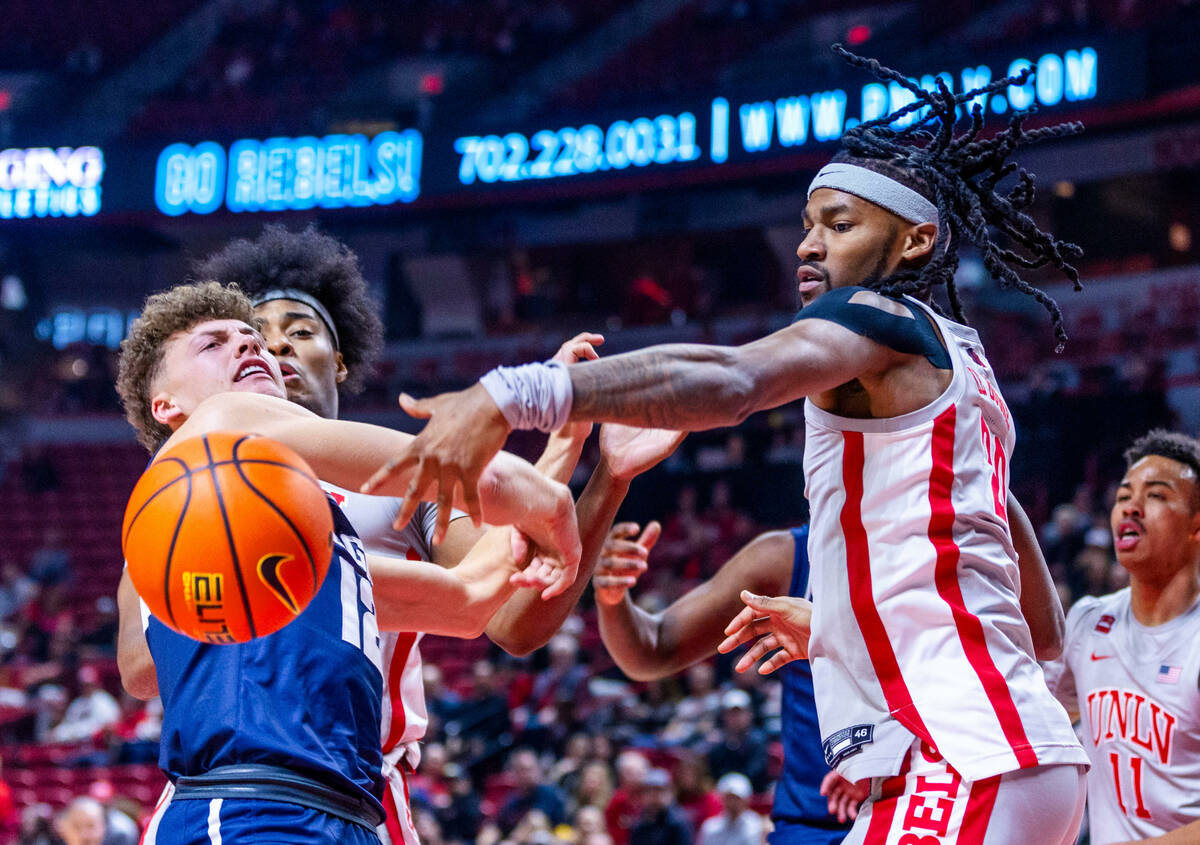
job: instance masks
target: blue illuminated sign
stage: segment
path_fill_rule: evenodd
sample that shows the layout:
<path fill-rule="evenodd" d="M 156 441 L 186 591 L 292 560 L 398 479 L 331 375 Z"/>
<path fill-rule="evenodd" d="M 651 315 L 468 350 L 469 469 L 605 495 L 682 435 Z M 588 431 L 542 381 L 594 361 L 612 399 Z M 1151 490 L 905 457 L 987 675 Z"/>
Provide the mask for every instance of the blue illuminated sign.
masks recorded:
<path fill-rule="evenodd" d="M 85 343 L 102 346 L 115 350 L 119 348 L 121 341 L 127 336 L 129 328 L 139 315 L 137 311 L 122 312 L 115 309 L 105 308 L 86 310 L 78 308 L 65 308 L 54 311 L 50 316 L 39 321 L 35 328 L 35 336 L 42 340 L 51 342 L 55 348 L 60 350 L 77 343 Z"/>
<path fill-rule="evenodd" d="M 0 151 L 0 219 L 93 216 L 101 210 L 101 182 L 105 167 L 103 151 L 93 146 L 76 147 L 8 149 Z"/>
<path fill-rule="evenodd" d="M 848 129 L 900 109 L 914 101 L 914 94 L 899 84 L 872 82 L 859 89 L 856 102 L 845 89 L 837 88 L 767 100 L 736 103 L 721 95 L 711 100 L 708 109 L 618 120 L 603 126 L 594 124 L 521 133 L 463 136 L 453 142 L 458 164 L 457 182 L 463 186 L 543 180 L 685 163 L 704 158 L 717 166 L 732 160 L 750 160 L 759 154 L 838 140 Z M 1087 47 L 1060 53 L 1047 52 L 1035 61 L 1022 58 L 1010 62 L 1003 74 L 1010 77 L 1031 66 L 1037 73 L 1023 85 L 1010 85 L 1005 91 L 992 95 L 979 94 L 970 103 L 999 114 L 1036 105 L 1049 108 L 1096 98 L 1099 63 L 1096 49 Z M 913 80 L 921 87 L 933 91 L 939 80 L 956 92 L 976 91 L 998 77 L 987 64 L 964 68 L 957 76 L 945 71 Z M 893 125 L 899 129 L 923 118 L 925 110 L 915 110 Z"/>
<path fill-rule="evenodd" d="M 460 184 L 515 182 L 532 179 L 546 179 L 588 173 L 695 160 L 700 154 L 696 141 L 696 117 L 688 111 L 676 115 L 664 114 L 653 118 L 638 117 L 630 121 L 618 120 L 604 128 L 591 124 L 580 127 L 536 131 L 531 137 L 515 132 L 504 135 L 467 136 L 456 139 L 454 149 L 462 156 L 458 176 Z"/>
<path fill-rule="evenodd" d="M 186 213 L 208 214 L 224 203 L 231 212 L 249 212 L 325 208 L 360 207 L 413 201 L 420 193 L 422 138 L 419 132 L 410 129 L 402 132 L 386 131 L 369 140 L 363 135 L 235 140 L 228 150 L 213 142 L 170 145 L 160 153 L 156 170 L 155 201 L 160 211 L 173 217 Z"/>

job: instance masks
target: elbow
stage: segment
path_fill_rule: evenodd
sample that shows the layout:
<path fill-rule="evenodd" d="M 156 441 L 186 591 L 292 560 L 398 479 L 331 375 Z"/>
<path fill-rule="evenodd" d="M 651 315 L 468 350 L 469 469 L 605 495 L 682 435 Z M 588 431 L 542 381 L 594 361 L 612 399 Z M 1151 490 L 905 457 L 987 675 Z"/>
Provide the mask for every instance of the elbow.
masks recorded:
<path fill-rule="evenodd" d="M 486 631 L 491 642 L 513 657 L 522 658 L 529 656 L 535 651 L 545 645 L 548 640 L 523 636 L 509 632 L 502 632 Z"/>
<path fill-rule="evenodd" d="M 1062 653 L 1064 648 L 1065 626 L 1062 620 L 1056 620 L 1056 624 L 1047 631 L 1042 632 L 1034 638 L 1034 656 L 1040 661 L 1049 661 L 1057 659 Z"/>
<path fill-rule="evenodd" d="M 118 659 L 118 669 L 122 685 L 129 694 L 140 700 L 147 701 L 159 695 L 156 672 L 153 660 L 147 657 Z"/>

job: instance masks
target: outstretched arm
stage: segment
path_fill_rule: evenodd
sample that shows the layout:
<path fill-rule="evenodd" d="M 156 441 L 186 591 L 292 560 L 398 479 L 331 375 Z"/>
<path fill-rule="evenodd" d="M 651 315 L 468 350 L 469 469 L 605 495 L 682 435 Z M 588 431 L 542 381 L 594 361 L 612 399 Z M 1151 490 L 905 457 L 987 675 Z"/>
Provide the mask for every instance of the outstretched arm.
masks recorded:
<path fill-rule="evenodd" d="M 204 401 L 166 444 L 212 431 L 228 430 L 252 432 L 275 439 L 302 455 L 321 479 L 355 490 L 378 464 L 379 456 L 403 448 L 413 441 L 411 435 L 373 425 L 322 418 L 283 399 L 251 394 L 222 393 Z M 442 483 L 438 491 L 439 519 L 448 520 L 451 506 L 456 503 L 474 510 L 491 524 L 513 524 L 534 541 L 543 553 L 559 552 L 564 568 L 573 574 L 579 559 L 578 529 L 570 493 L 565 485 L 547 479 L 524 460 L 502 452 L 480 472 L 477 487 L 465 484 L 460 492 L 454 484 Z M 403 491 L 417 497 L 433 494 L 434 490 L 412 489 L 408 474 L 398 474 L 376 492 L 389 496 Z M 444 532 L 444 523 L 439 523 L 439 532 Z"/>
<path fill-rule="evenodd" d="M 614 660 L 626 675 L 641 682 L 671 675 L 700 660 L 711 656 L 725 637 L 724 627 L 742 606 L 740 592 L 745 588 L 774 595 L 788 591 L 796 546 L 790 531 L 769 532 L 756 538 L 727 561 L 711 579 L 690 591 L 659 613 L 650 613 L 635 605 L 628 592 L 628 579 L 637 577 L 645 569 L 639 565 L 657 535 L 644 533 L 635 541 L 638 526 L 628 523 L 616 526 L 609 535 L 605 558 L 594 579 L 602 640 Z"/>
<path fill-rule="evenodd" d="M 480 635 L 496 611 L 513 592 L 513 579 L 521 576 L 522 568 L 511 554 L 510 528 L 489 529 L 457 565 L 448 569 L 426 561 L 412 561 L 396 557 L 368 554 L 367 561 L 372 576 L 378 622 L 381 630 L 416 631 L 471 639 Z"/>
<path fill-rule="evenodd" d="M 1065 616 L 1058 593 L 1039 545 L 1035 530 L 1020 504 L 1010 491 L 1008 497 L 1007 511 L 1009 525 L 1014 547 L 1018 555 L 1018 565 L 1021 579 L 1020 606 L 1031 633 L 1036 659 L 1041 660 L 1053 660 L 1062 653 L 1065 634 Z"/>
<path fill-rule="evenodd" d="M 688 431 L 735 424 L 756 410 L 773 407 L 797 398 L 831 389 L 861 376 L 883 373 L 900 354 L 828 320 L 802 320 L 761 340 L 739 347 L 667 345 L 574 365 L 566 369 L 571 397 L 570 418 Z M 379 470 L 368 483 L 369 489 L 394 485 L 394 476 L 415 477 L 409 488 L 418 491 L 435 484 L 444 487 L 471 486 L 510 432 L 509 422 L 481 384 L 465 390 L 418 401 L 402 395 L 400 404 L 408 413 L 432 419 L 415 441 Z M 410 514 L 416 503 L 407 503 L 402 518 Z M 536 391 L 540 400 L 555 391 Z"/>

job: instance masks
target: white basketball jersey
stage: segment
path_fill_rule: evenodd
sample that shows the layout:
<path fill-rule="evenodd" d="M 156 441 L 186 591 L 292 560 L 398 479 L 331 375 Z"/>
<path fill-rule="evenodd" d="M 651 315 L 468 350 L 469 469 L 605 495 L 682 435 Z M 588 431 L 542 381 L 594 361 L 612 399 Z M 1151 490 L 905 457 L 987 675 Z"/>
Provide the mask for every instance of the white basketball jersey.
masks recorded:
<path fill-rule="evenodd" d="M 1008 464 L 1015 438 L 1012 421 L 976 333 L 917 303 L 936 323 L 948 349 L 954 376 L 941 397 L 923 409 L 891 419 L 843 419 L 806 402 L 805 475 L 811 514 L 809 548 L 814 609 L 810 653 L 819 718 L 827 762 L 850 780 L 896 775 L 916 736 L 935 747 L 965 779 L 977 780 L 1021 768 L 1060 763 L 1087 763 L 1065 711 L 1048 691 L 1019 604 L 1019 575 L 1007 521 Z"/>
<path fill-rule="evenodd" d="M 424 735 L 428 722 L 418 644 L 422 634 L 414 633 L 381 632 L 384 683 L 381 733 L 385 755 L 400 747 L 414 743 Z M 323 487 L 335 498 L 355 529 L 368 552 L 413 560 L 432 560 L 432 538 L 436 520 L 436 505 L 421 502 L 412 520 L 398 532 L 391 527 L 400 506 L 400 499 L 365 495 L 324 483 Z M 408 762 L 415 767 L 417 761 L 415 757 Z M 412 754 L 416 755 L 416 745 L 411 745 Z"/>
<path fill-rule="evenodd" d="M 1158 627 L 1141 626 L 1130 610 L 1130 589 L 1108 595 L 1081 599 L 1068 612 L 1065 654 L 1045 669 L 1051 688 L 1068 707 L 1079 710 L 1084 747 L 1092 763 L 1088 778 L 1088 799 L 1091 842 L 1098 845 L 1155 837 L 1200 819 L 1200 601 L 1180 616 Z"/>

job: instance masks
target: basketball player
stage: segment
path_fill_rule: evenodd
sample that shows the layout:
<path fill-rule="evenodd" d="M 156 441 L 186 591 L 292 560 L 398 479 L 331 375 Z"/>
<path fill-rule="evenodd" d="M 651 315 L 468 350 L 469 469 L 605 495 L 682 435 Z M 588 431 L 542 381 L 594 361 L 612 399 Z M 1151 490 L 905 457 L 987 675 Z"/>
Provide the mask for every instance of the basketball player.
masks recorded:
<path fill-rule="evenodd" d="M 145 841 L 166 843 L 215 842 L 379 842 L 375 829 L 384 820 L 381 739 L 381 653 L 367 557 L 351 525 L 331 499 L 335 528 L 335 560 L 311 604 L 294 622 L 273 635 L 237 645 L 207 645 L 172 632 L 151 616 L 144 623 L 164 708 L 160 763 L 172 782 L 153 817 Z M 150 299 L 122 348 L 118 387 L 139 438 L 152 449 L 209 431 L 231 429 L 269 434 L 325 464 L 319 469 L 355 483 L 356 450 L 373 437 L 386 440 L 387 430 L 319 419 L 284 400 L 282 373 L 254 327 L 251 302 L 235 289 L 209 283 L 179 287 Z M 412 587 L 405 610 L 414 625 L 426 630 L 451 629 L 459 622 L 455 611 L 472 585 L 458 581 L 463 590 L 446 589 L 469 564 L 466 560 L 452 572 L 416 561 L 389 561 L 385 564 L 406 572 Z M 489 495 L 530 497 L 518 508 L 500 503 L 512 514 L 546 499 L 547 481 L 517 460 L 511 476 Z M 522 573 L 513 557 L 506 568 L 490 580 L 492 593 L 503 594 L 503 582 Z M 124 646 L 137 622 L 122 612 L 120 642 Z"/>
<path fill-rule="evenodd" d="M 711 656 L 724 637 L 723 628 L 740 607 L 740 590 L 804 595 L 808 585 L 807 527 L 766 533 L 754 539 L 720 567 L 711 579 L 682 596 L 661 612 L 651 614 L 634 603 L 628 591 L 644 570 L 646 557 L 659 536 L 659 523 L 650 523 L 639 537 L 636 524 L 623 523 L 613 527 L 592 579 L 602 640 L 619 668 L 633 680 L 646 681 L 666 677 Z M 812 676 L 806 663 L 795 663 L 783 676 L 783 718 L 784 768 L 776 786 L 772 816 L 775 828 L 768 838 L 772 845 L 838 845 L 849 828 L 844 815 L 840 821 L 821 793 L 822 780 L 829 771 L 822 754 L 812 688 Z"/>
<path fill-rule="evenodd" d="M 656 614 L 648 613 L 632 601 L 628 590 L 646 568 L 645 561 L 659 534 L 658 522 L 649 524 L 639 537 L 637 524 L 623 523 L 613 528 L 592 578 L 602 639 L 617 665 L 632 679 L 644 681 L 667 676 L 711 655 L 723 641 L 728 620 L 741 610 L 741 591 L 767 595 L 805 596 L 809 584 L 808 526 L 761 534 L 730 558 L 713 577 Z M 806 662 L 791 663 L 782 676 L 784 767 L 774 793 L 772 845 L 800 845 L 804 843 L 840 843 L 857 813 L 857 803 L 866 797 L 827 769 L 821 747 L 811 670 Z M 1042 588 L 1022 590 L 1021 600 L 1038 657 L 1054 657 L 1059 651 L 1057 616 L 1036 601 L 1048 594 L 1053 584 L 1032 527 L 1022 512 L 1012 531 L 1023 584 L 1041 583 Z"/>
<path fill-rule="evenodd" d="M 1200 843 L 1200 601 L 1200 442 L 1193 438 L 1157 429 L 1138 439 L 1126 453 L 1127 468 L 1110 515 L 1117 560 L 1130 574 L 1130 586 L 1110 595 L 1080 598 L 1067 615 L 1066 649 L 1061 659 L 1047 668 L 1047 681 L 1068 709 L 1077 711 L 1082 724 L 1083 744 L 1093 764 L 1088 776 L 1089 828 L 1092 845 L 1110 845 L 1117 842 Z"/>
<path fill-rule="evenodd" d="M 195 267 L 194 277 L 236 284 L 254 301 L 256 316 L 269 350 L 280 364 L 289 399 L 327 419 L 337 419 L 341 392 L 358 388 L 382 345 L 382 326 L 355 256 L 344 244 L 311 228 L 293 233 L 280 226 L 267 226 L 256 240 L 236 240 Z M 391 631 L 382 616 L 389 605 L 388 585 L 375 578 L 375 600 L 379 610 L 385 683 L 383 705 L 384 768 L 391 786 L 384 802 L 388 815 L 386 837 L 413 845 L 417 842 L 408 807 L 406 776 L 416 768 L 420 758 L 419 743 L 427 725 L 419 648 L 420 634 Z M 443 567 L 457 566 L 483 533 L 460 511 L 453 512 L 442 543 L 433 544 L 437 505 L 423 502 L 413 520 L 399 530 L 392 528 L 401 501 L 333 487 L 329 489 L 353 524 L 368 553 L 433 562 Z M 487 619 L 486 635 L 511 654 L 524 655 L 544 645 L 567 617 L 588 581 L 583 576 L 559 596 L 542 601 L 535 590 L 510 588 L 502 606 Z M 562 483 L 569 480 L 591 426 L 587 424 L 566 427 L 551 437 L 537 468 Z M 610 524 L 618 498 L 610 485 L 597 482 L 580 500 L 581 512 Z M 604 342 L 602 336 L 584 333 L 565 343 L 554 358 L 565 363 L 597 357 L 593 345 Z M 602 466 L 610 470 L 619 460 L 610 455 Z M 606 451 L 614 433 L 608 432 L 601 442 Z M 502 542 L 498 551 L 508 554 Z"/>
<path fill-rule="evenodd" d="M 952 281 L 960 242 L 972 242 L 999 283 L 1031 293 L 1051 311 L 1061 341 L 1061 316 L 1054 302 L 1019 278 L 1012 266 L 1054 266 L 1074 280 L 1077 249 L 1043 233 L 1023 211 L 1032 200 L 1032 176 L 1022 171 L 1008 195 L 995 192 L 1019 141 L 1065 135 L 1073 126 L 1025 132 L 1018 113 L 1006 130 L 982 139 L 982 108 L 975 105 L 969 133 L 954 137 L 955 111 L 1030 76 L 997 80 L 981 92 L 927 91 L 875 62 L 849 57 L 913 94 L 909 108 L 846 132 L 841 153 L 810 184 L 797 280 L 804 307 L 792 325 L 745 347 L 664 346 L 572 366 L 534 365 L 494 371 L 467 391 L 401 404 L 411 413 L 432 419 L 408 449 L 380 469 L 373 481 L 386 481 L 394 470 L 414 471 L 408 490 L 472 484 L 513 427 L 556 428 L 570 420 L 590 419 L 691 430 L 736 424 L 753 412 L 807 396 L 805 472 L 811 511 L 813 621 L 810 653 L 826 762 L 851 782 L 871 778 L 872 792 L 846 842 L 1026 843 L 1034 829 L 1045 845 L 1073 842 L 1082 818 L 1086 759 L 1062 707 L 1047 691 L 1017 598 L 1021 589 L 1010 530 L 1015 505 L 1008 493 L 1008 465 L 1015 439 L 1011 419 L 975 332 L 966 326 Z M 928 300 L 932 285 L 946 285 L 954 321 L 933 310 Z M 1026 257 L 995 244 L 987 225 L 1001 228 Z"/>

